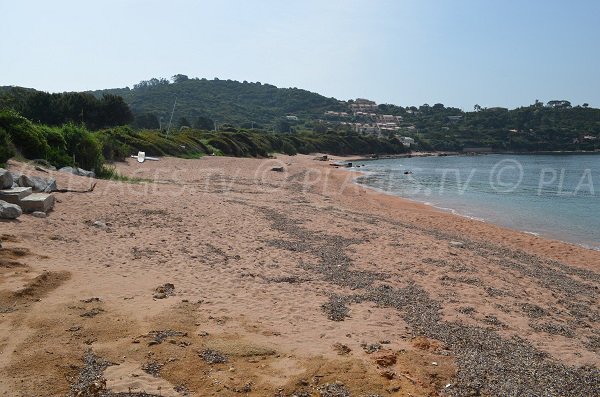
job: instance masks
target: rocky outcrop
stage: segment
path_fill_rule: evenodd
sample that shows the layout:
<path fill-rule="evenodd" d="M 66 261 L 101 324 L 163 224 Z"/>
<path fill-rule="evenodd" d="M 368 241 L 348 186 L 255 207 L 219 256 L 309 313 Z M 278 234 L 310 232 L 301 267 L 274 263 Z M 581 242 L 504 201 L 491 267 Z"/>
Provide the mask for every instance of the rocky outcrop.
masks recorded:
<path fill-rule="evenodd" d="M 22 211 L 20 207 L 19 206 L 15 204 L 11 204 L 0 200 L 0 219 L 15 219 L 22 215 Z"/>

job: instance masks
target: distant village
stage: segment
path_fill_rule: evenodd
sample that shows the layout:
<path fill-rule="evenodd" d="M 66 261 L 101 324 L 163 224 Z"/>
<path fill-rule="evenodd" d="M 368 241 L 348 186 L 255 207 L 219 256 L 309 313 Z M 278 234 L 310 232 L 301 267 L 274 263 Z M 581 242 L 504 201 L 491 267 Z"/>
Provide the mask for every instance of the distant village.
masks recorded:
<path fill-rule="evenodd" d="M 415 125 L 402 125 L 402 116 L 383 114 L 379 113 L 378 105 L 373 101 L 361 98 L 358 98 L 348 105 L 348 112 L 325 111 L 324 115 L 327 120 L 337 120 L 339 124 L 348 126 L 354 131 L 359 133 L 381 137 L 384 136 L 396 136 L 402 143 L 405 147 L 409 148 L 415 145 L 415 140 L 407 136 L 402 136 L 402 132 L 416 132 Z M 354 121 L 346 121 L 343 119 L 351 119 Z"/>

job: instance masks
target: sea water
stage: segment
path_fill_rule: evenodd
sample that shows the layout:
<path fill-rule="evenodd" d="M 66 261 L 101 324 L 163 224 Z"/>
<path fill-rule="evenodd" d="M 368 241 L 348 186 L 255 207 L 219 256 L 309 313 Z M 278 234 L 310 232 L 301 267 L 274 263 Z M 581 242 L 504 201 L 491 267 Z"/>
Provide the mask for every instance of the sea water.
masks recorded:
<path fill-rule="evenodd" d="M 522 231 L 575 243 L 594 249 L 600 249 L 600 153 L 588 154 L 546 154 L 524 155 L 495 154 L 471 156 L 419 157 L 378 160 L 354 163 L 363 174 L 357 178 L 357 182 L 387 193 L 422 202 L 466 216 L 494 223 Z"/>

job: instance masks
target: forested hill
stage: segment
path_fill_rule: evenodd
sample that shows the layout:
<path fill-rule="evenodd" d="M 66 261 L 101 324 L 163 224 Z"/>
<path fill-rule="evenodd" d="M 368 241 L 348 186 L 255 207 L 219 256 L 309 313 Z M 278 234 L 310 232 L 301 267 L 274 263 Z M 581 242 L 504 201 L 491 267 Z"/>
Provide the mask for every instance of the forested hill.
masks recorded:
<path fill-rule="evenodd" d="M 212 80 L 192 78 L 182 75 L 175 75 L 172 82 L 166 79 L 152 79 L 135 84 L 133 89 L 128 88 L 100 90 L 91 93 L 99 97 L 106 93 L 122 96 L 129 105 L 141 127 L 150 128 L 154 118 L 163 118 L 163 124 L 168 122 L 176 98 L 177 101 L 173 121 L 174 125 L 181 125 L 184 118 L 193 127 L 208 128 L 211 126 L 202 124 L 212 119 L 220 125 L 227 123 L 237 126 L 246 127 L 269 128 L 279 120 L 288 115 L 294 115 L 301 119 L 318 119 L 328 110 L 346 110 L 347 105 L 334 98 L 328 98 L 312 92 L 296 88 L 280 88 L 267 84 L 214 79 Z"/>
<path fill-rule="evenodd" d="M 176 101 L 171 131 L 189 128 L 206 131 L 217 129 L 230 132 L 241 129 L 291 134 L 309 133 L 324 136 L 330 133 L 346 136 L 374 136 L 388 140 L 413 138 L 418 150 L 471 151 L 503 151 L 600 150 L 600 109 L 590 107 L 587 103 L 573 104 L 566 100 L 551 100 L 546 103 L 536 100 L 533 104 L 513 109 L 498 107 L 487 108 L 475 105 L 473 111 L 465 111 L 439 103 L 405 107 L 388 104 L 379 104 L 363 99 L 341 101 L 297 88 L 278 88 L 272 85 L 228 80 L 192 78 L 179 74 L 169 80 L 153 78 L 125 88 L 109 89 L 79 93 L 48 93 L 20 87 L 0 87 L 0 109 L 6 108 L 14 110 L 34 122 L 54 126 L 74 122 L 92 130 L 127 124 L 135 130 L 166 130 Z"/>

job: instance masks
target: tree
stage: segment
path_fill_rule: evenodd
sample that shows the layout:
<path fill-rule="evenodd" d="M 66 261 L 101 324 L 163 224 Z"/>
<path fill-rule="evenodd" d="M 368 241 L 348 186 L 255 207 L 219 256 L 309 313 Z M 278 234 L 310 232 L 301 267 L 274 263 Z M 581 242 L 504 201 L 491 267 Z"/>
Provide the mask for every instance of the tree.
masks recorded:
<path fill-rule="evenodd" d="M 481 111 L 482 109 L 480 105 L 476 104 L 474 106 L 474 111 L 477 112 Z"/>
<path fill-rule="evenodd" d="M 207 117 L 203 116 L 199 116 L 194 124 L 195 129 L 206 130 L 213 130 L 214 128 L 214 121 L 211 119 Z"/>
<path fill-rule="evenodd" d="M 185 126 L 186 127 L 191 127 L 191 123 L 184 117 L 181 117 L 178 122 L 178 125 L 180 128 Z"/>
<path fill-rule="evenodd" d="M 276 124 L 275 128 L 277 132 L 286 133 L 290 132 L 291 130 L 291 124 L 285 119 L 280 119 Z"/>
<path fill-rule="evenodd" d="M 160 125 L 159 121 L 156 115 L 152 113 L 144 113 L 138 115 L 135 117 L 134 126 L 141 129 L 159 129 Z"/>
<path fill-rule="evenodd" d="M 101 117 L 102 120 L 97 120 L 96 124 L 100 124 L 96 128 L 108 127 L 128 124 L 133 121 L 134 117 L 129 107 L 125 102 L 122 97 L 110 94 L 104 94 L 100 102 L 102 116 Z"/>
<path fill-rule="evenodd" d="M 584 108 L 588 108 L 589 106 L 589 104 L 588 103 L 585 103 L 582 105 Z"/>
<path fill-rule="evenodd" d="M 172 77 L 173 83 L 179 83 L 190 80 L 188 79 L 190 78 L 186 75 L 181 74 L 177 74 L 173 76 Z"/>

